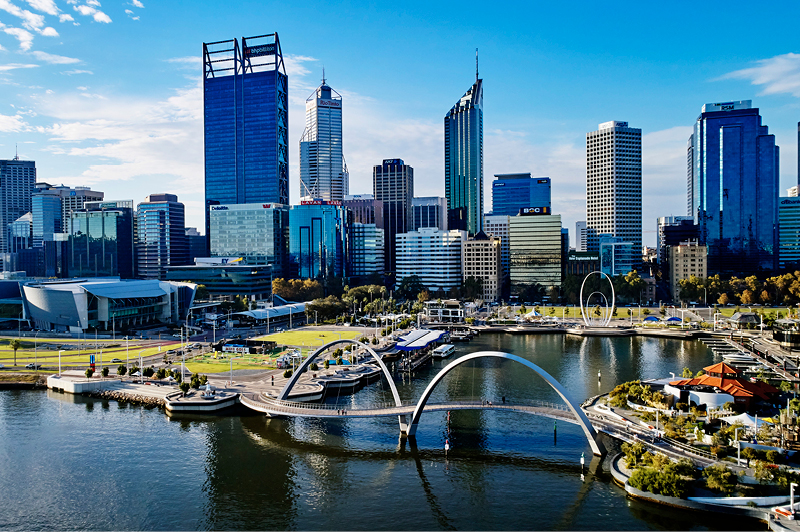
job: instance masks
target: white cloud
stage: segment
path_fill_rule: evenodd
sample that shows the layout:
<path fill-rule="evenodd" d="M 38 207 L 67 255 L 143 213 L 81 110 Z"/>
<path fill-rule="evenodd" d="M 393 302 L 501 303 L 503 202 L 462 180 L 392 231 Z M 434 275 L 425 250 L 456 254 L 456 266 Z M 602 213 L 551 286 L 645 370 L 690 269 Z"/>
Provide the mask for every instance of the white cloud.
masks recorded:
<path fill-rule="evenodd" d="M 22 69 L 35 68 L 40 66 L 36 64 L 29 64 L 11 63 L 4 65 L 0 65 L 0 71 L 6 71 L 18 69 Z"/>
<path fill-rule="evenodd" d="M 91 16 L 96 22 L 105 23 L 111 23 L 112 21 L 108 15 L 101 11 L 89 5 L 73 5 L 73 9 L 82 15 L 87 16 Z M 99 6 L 99 2 L 94 2 L 94 4 Z"/>
<path fill-rule="evenodd" d="M 748 80 L 754 85 L 763 86 L 762 95 L 787 93 L 800 98 L 800 54 L 794 53 L 788 53 L 770 58 L 757 61 L 757 66 L 735 71 L 725 75 L 721 79 L 739 79 Z"/>
<path fill-rule="evenodd" d="M 13 116 L 5 115 L 0 114 L 0 132 L 16 132 L 23 131 L 28 129 L 28 124 L 18 115 Z"/>
<path fill-rule="evenodd" d="M 59 21 L 62 22 L 70 21 L 74 21 L 74 18 L 69 14 L 59 14 Z"/>
<path fill-rule="evenodd" d="M 134 16 L 134 12 L 133 11 L 129 9 L 125 9 L 125 12 L 127 16 L 133 20 L 138 20 L 141 18 L 138 16 Z"/>
<path fill-rule="evenodd" d="M 55 16 L 59 15 L 60 11 L 53 0 L 25 0 L 32 8 L 36 10 L 47 14 Z"/>
<path fill-rule="evenodd" d="M 93 73 L 92 71 L 86 70 L 80 70 L 76 69 L 74 70 L 66 71 L 62 72 L 62 74 L 69 75 L 88 74 L 92 75 Z"/>
<path fill-rule="evenodd" d="M 143 8 L 145 7 L 140 0 L 131 0 L 131 5 L 138 8 Z"/>
<path fill-rule="evenodd" d="M 19 28 L 9 28 L 7 27 L 2 30 L 6 33 L 14 37 L 19 41 L 21 51 L 28 51 L 31 47 L 34 36 L 29 32 L 23 29 Z"/>
<path fill-rule="evenodd" d="M 78 63 L 82 61 L 80 59 L 63 56 L 55 55 L 40 51 L 35 51 L 31 53 L 38 59 L 46 62 L 52 64 L 69 64 Z"/>
<path fill-rule="evenodd" d="M 99 1 L 97 0 L 86 0 L 86 4 L 90 6 L 99 7 L 101 7 L 101 5 Z"/>
<path fill-rule="evenodd" d="M 21 19 L 23 27 L 32 31 L 37 31 L 45 24 L 45 19 L 43 15 L 33 13 L 27 10 L 24 10 L 7 0 L 0 0 L 0 10 L 6 11 L 8 13 Z"/>

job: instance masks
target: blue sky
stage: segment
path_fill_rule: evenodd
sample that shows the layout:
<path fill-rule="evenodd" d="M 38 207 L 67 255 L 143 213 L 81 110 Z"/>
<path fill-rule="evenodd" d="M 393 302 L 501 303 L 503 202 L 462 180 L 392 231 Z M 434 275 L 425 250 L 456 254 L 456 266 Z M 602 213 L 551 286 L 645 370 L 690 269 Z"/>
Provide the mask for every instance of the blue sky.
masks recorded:
<path fill-rule="evenodd" d="M 740 4 L 555 3 L 417 2 L 391 3 L 247 2 L 157 2 L 149 0 L 0 0 L 0 158 L 11 158 L 18 142 L 20 158 L 36 160 L 39 180 L 54 184 L 85 185 L 106 192 L 106 198 L 142 200 L 147 193 L 175 192 L 187 206 L 187 224 L 202 227 L 203 192 L 201 56 L 202 42 L 279 32 L 290 76 L 290 188 L 292 201 L 299 199 L 298 144 L 304 123 L 304 101 L 318 83 L 324 65 L 330 85 L 344 96 L 344 151 L 351 173 L 351 193 L 371 193 L 371 167 L 385 158 L 402 158 L 416 169 L 415 195 L 443 195 L 443 116 L 474 81 L 474 49 L 478 47 L 485 94 L 485 210 L 491 210 L 490 182 L 495 173 L 526 172 L 553 178 L 553 207 L 570 231 L 585 212 L 585 134 L 607 120 L 623 120 L 643 130 L 643 230 L 654 231 L 656 216 L 686 214 L 686 140 L 703 103 L 751 98 L 781 148 L 781 188 L 797 183 L 797 124 L 800 119 L 800 47 L 797 40 L 798 3 Z M 645 243 L 654 244 L 654 232 L 645 232 Z"/>

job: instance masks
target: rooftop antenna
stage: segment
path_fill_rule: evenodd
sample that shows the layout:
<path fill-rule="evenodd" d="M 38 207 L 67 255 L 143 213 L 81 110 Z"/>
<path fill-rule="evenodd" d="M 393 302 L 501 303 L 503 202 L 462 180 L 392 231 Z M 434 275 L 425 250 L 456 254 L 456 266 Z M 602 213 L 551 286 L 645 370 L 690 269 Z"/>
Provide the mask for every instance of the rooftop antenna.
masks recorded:
<path fill-rule="evenodd" d="M 476 83 L 479 79 L 478 66 L 478 48 L 476 48 Z"/>
<path fill-rule="evenodd" d="M 325 67 L 323 66 L 322 70 L 323 70 L 322 80 L 322 84 L 325 85 L 326 83 L 325 71 Z"/>
<path fill-rule="evenodd" d="M 18 151 L 18 145 L 19 144 L 15 143 L 15 156 L 14 160 L 18 161 L 19 160 Z"/>

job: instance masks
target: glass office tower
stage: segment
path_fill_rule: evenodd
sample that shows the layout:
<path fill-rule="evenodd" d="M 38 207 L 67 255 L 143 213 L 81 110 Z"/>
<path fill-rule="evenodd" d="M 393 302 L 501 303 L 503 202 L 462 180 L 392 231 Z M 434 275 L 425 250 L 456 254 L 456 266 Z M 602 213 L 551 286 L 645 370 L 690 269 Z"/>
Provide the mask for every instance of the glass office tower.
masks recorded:
<path fill-rule="evenodd" d="M 382 201 L 384 214 L 385 244 L 385 272 L 395 272 L 396 263 L 396 235 L 410 231 L 413 224 L 414 169 L 401 159 L 383 159 L 382 164 L 373 166 L 373 190 L 375 199 Z"/>
<path fill-rule="evenodd" d="M 36 175 L 35 161 L 21 161 L 18 156 L 11 160 L 0 160 L 0 265 L 2 265 L 5 253 L 9 252 L 8 237 L 8 225 L 14 222 L 22 216 L 31 211 L 32 205 L 31 201 Z"/>
<path fill-rule="evenodd" d="M 68 275 L 72 277 L 85 277 L 118 276 L 124 279 L 130 279 L 135 277 L 133 200 L 102 202 L 86 202 L 84 209 L 73 211 L 71 215 L 70 232 L 68 246 Z"/>
<path fill-rule="evenodd" d="M 451 109 L 444 119 L 445 147 L 445 192 L 448 208 L 448 229 L 453 230 L 467 230 L 472 236 L 483 228 L 483 103 L 482 80 L 478 78 L 476 70 L 476 82 Z"/>
<path fill-rule="evenodd" d="M 733 274 L 741 276 L 776 270 L 778 265 L 778 247 L 779 149 L 767 126 L 762 125 L 758 108 L 751 108 L 751 100 L 705 104 L 695 124 L 688 151 L 692 156 L 687 170 L 689 174 L 688 200 L 690 212 L 699 228 L 699 241 L 708 246 L 708 275 Z"/>
<path fill-rule="evenodd" d="M 530 173 L 520 173 L 516 174 L 495 174 L 496 179 L 492 184 L 492 215 L 499 215 L 516 216 L 522 209 L 530 207 L 545 207 L 549 210 L 551 206 L 551 181 L 549 177 L 532 177 Z"/>
<path fill-rule="evenodd" d="M 349 192 L 349 175 L 343 154 L 342 139 L 342 97 L 327 85 L 323 76 L 323 82 L 306 101 L 306 126 L 300 141 L 300 196 L 342 201 Z"/>
<path fill-rule="evenodd" d="M 179 202 L 177 196 L 172 194 L 151 194 L 137 207 L 136 220 L 137 240 L 136 244 L 138 276 L 145 279 L 166 279 L 166 268 L 170 266 L 188 265 L 188 246 L 185 228 L 185 213 L 184 204 Z"/>
<path fill-rule="evenodd" d="M 289 204 L 288 175 L 288 82 L 278 36 L 274 34 L 241 39 L 241 50 L 237 39 L 203 44 L 204 72 L 204 115 L 205 191 L 206 205 L 266 202 Z M 206 210 L 206 229 L 208 230 L 208 210 Z"/>
<path fill-rule="evenodd" d="M 348 251 L 348 228 L 351 217 L 348 210 L 340 205 L 340 202 L 330 202 L 322 200 L 308 200 L 292 206 L 289 212 L 289 266 L 295 277 L 318 279 L 322 282 L 333 277 L 341 277 L 345 275 L 345 262 Z"/>
<path fill-rule="evenodd" d="M 247 265 L 272 265 L 272 272 L 275 277 L 286 277 L 285 269 L 288 250 L 289 207 L 281 204 L 258 203 L 254 204 L 224 205 L 210 206 L 210 252 L 212 257 L 241 257 Z"/>

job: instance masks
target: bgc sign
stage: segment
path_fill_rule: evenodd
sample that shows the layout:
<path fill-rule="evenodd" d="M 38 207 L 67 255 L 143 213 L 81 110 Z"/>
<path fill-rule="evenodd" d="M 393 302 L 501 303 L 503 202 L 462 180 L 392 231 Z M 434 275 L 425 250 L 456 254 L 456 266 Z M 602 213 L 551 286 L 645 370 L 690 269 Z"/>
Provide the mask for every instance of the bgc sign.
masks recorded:
<path fill-rule="evenodd" d="M 519 214 L 524 216 L 535 215 L 545 215 L 550 214 L 550 207 L 529 207 L 520 209 Z"/>

